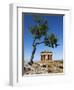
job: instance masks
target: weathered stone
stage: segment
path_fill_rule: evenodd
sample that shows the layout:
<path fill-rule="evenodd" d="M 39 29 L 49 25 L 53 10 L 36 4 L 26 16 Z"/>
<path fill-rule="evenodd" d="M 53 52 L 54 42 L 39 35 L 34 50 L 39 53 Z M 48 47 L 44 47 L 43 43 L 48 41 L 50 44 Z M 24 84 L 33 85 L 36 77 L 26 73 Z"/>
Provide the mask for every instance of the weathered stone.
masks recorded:
<path fill-rule="evenodd" d="M 44 74 L 48 73 L 46 74 L 51 73 L 59 73 L 63 72 L 63 63 L 59 62 L 61 61 L 55 62 L 57 61 L 50 61 L 52 62 L 41 63 L 43 62 L 38 62 L 31 64 L 33 65 L 25 64 L 24 65 L 24 73 L 28 75 L 33 74 Z"/>

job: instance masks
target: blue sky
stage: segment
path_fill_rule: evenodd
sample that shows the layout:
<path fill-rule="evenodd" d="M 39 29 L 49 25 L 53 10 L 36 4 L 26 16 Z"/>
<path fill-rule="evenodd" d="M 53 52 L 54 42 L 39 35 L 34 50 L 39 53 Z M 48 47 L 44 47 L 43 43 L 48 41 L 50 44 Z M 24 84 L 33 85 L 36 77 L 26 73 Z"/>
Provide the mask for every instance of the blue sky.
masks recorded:
<path fill-rule="evenodd" d="M 58 40 L 58 42 L 59 46 L 56 48 L 52 48 L 45 46 L 43 45 L 45 44 L 42 44 L 38 45 L 36 50 L 35 55 L 33 60 L 35 61 L 39 61 L 40 59 L 40 52 L 46 50 L 54 52 L 53 53 L 53 59 L 55 60 L 59 60 L 63 59 L 63 16 L 61 15 L 44 15 L 42 14 L 41 16 L 48 21 L 48 25 L 50 29 L 49 28 L 49 33 L 51 33 L 51 32 L 55 34 L 57 36 Z M 29 61 L 31 57 L 32 49 L 33 36 L 32 35 L 29 31 L 28 27 L 31 25 L 34 25 L 35 24 L 33 20 L 33 17 L 31 13 L 27 14 L 24 14 L 23 18 L 24 20 L 23 19 L 24 23 L 23 21 L 24 25 L 23 23 L 24 33 L 24 59 L 25 61 Z"/>

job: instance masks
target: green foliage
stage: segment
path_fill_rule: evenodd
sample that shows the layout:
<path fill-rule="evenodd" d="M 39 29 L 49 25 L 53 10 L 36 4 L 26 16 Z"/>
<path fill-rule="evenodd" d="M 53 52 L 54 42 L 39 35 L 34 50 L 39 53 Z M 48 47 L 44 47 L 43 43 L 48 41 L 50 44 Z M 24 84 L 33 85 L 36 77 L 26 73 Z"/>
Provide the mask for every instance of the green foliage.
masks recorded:
<path fill-rule="evenodd" d="M 47 20 L 46 20 L 42 18 L 40 17 L 42 16 L 35 15 L 33 17 L 35 23 L 37 23 L 33 26 L 30 26 L 29 29 L 35 40 L 37 39 L 41 40 L 39 39 L 42 38 L 44 35 L 44 42 L 45 46 L 48 46 L 53 48 L 58 46 L 57 42 L 57 38 L 56 37 L 54 33 L 53 35 L 53 33 L 49 35 L 48 32 L 48 25 Z"/>
<path fill-rule="evenodd" d="M 29 29 L 31 33 L 34 37 L 34 38 L 39 39 L 43 36 L 45 36 L 47 33 L 48 28 L 47 21 L 48 20 L 43 20 L 42 18 L 38 16 L 34 16 L 34 20 L 36 23 L 36 25 L 32 26 L 29 27 Z"/>
<path fill-rule="evenodd" d="M 50 45 L 52 48 L 57 47 L 58 46 L 57 42 L 58 40 L 56 36 L 52 33 L 49 37 Z"/>
<path fill-rule="evenodd" d="M 46 36 L 48 37 L 45 37 L 44 41 L 45 45 L 53 48 L 58 46 L 57 42 L 58 40 L 56 36 L 54 35 L 56 34 L 51 33 L 53 34 Z"/>

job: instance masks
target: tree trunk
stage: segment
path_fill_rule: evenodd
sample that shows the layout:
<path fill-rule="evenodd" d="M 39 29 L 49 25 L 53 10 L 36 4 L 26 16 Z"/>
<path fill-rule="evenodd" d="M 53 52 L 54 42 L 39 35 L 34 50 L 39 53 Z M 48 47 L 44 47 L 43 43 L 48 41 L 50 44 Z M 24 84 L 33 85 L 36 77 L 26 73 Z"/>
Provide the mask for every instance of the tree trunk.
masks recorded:
<path fill-rule="evenodd" d="M 31 57 L 30 62 L 33 63 L 33 60 L 36 49 L 36 46 L 34 44 L 32 53 Z"/>

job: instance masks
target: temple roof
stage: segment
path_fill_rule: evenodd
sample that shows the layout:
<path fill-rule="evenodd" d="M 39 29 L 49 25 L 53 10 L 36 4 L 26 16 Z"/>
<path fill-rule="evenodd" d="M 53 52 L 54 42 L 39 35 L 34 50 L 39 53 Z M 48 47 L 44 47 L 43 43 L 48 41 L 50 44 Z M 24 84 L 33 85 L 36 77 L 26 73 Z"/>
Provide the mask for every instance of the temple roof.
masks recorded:
<path fill-rule="evenodd" d="M 40 53 L 53 53 L 50 51 L 45 50 Z"/>

